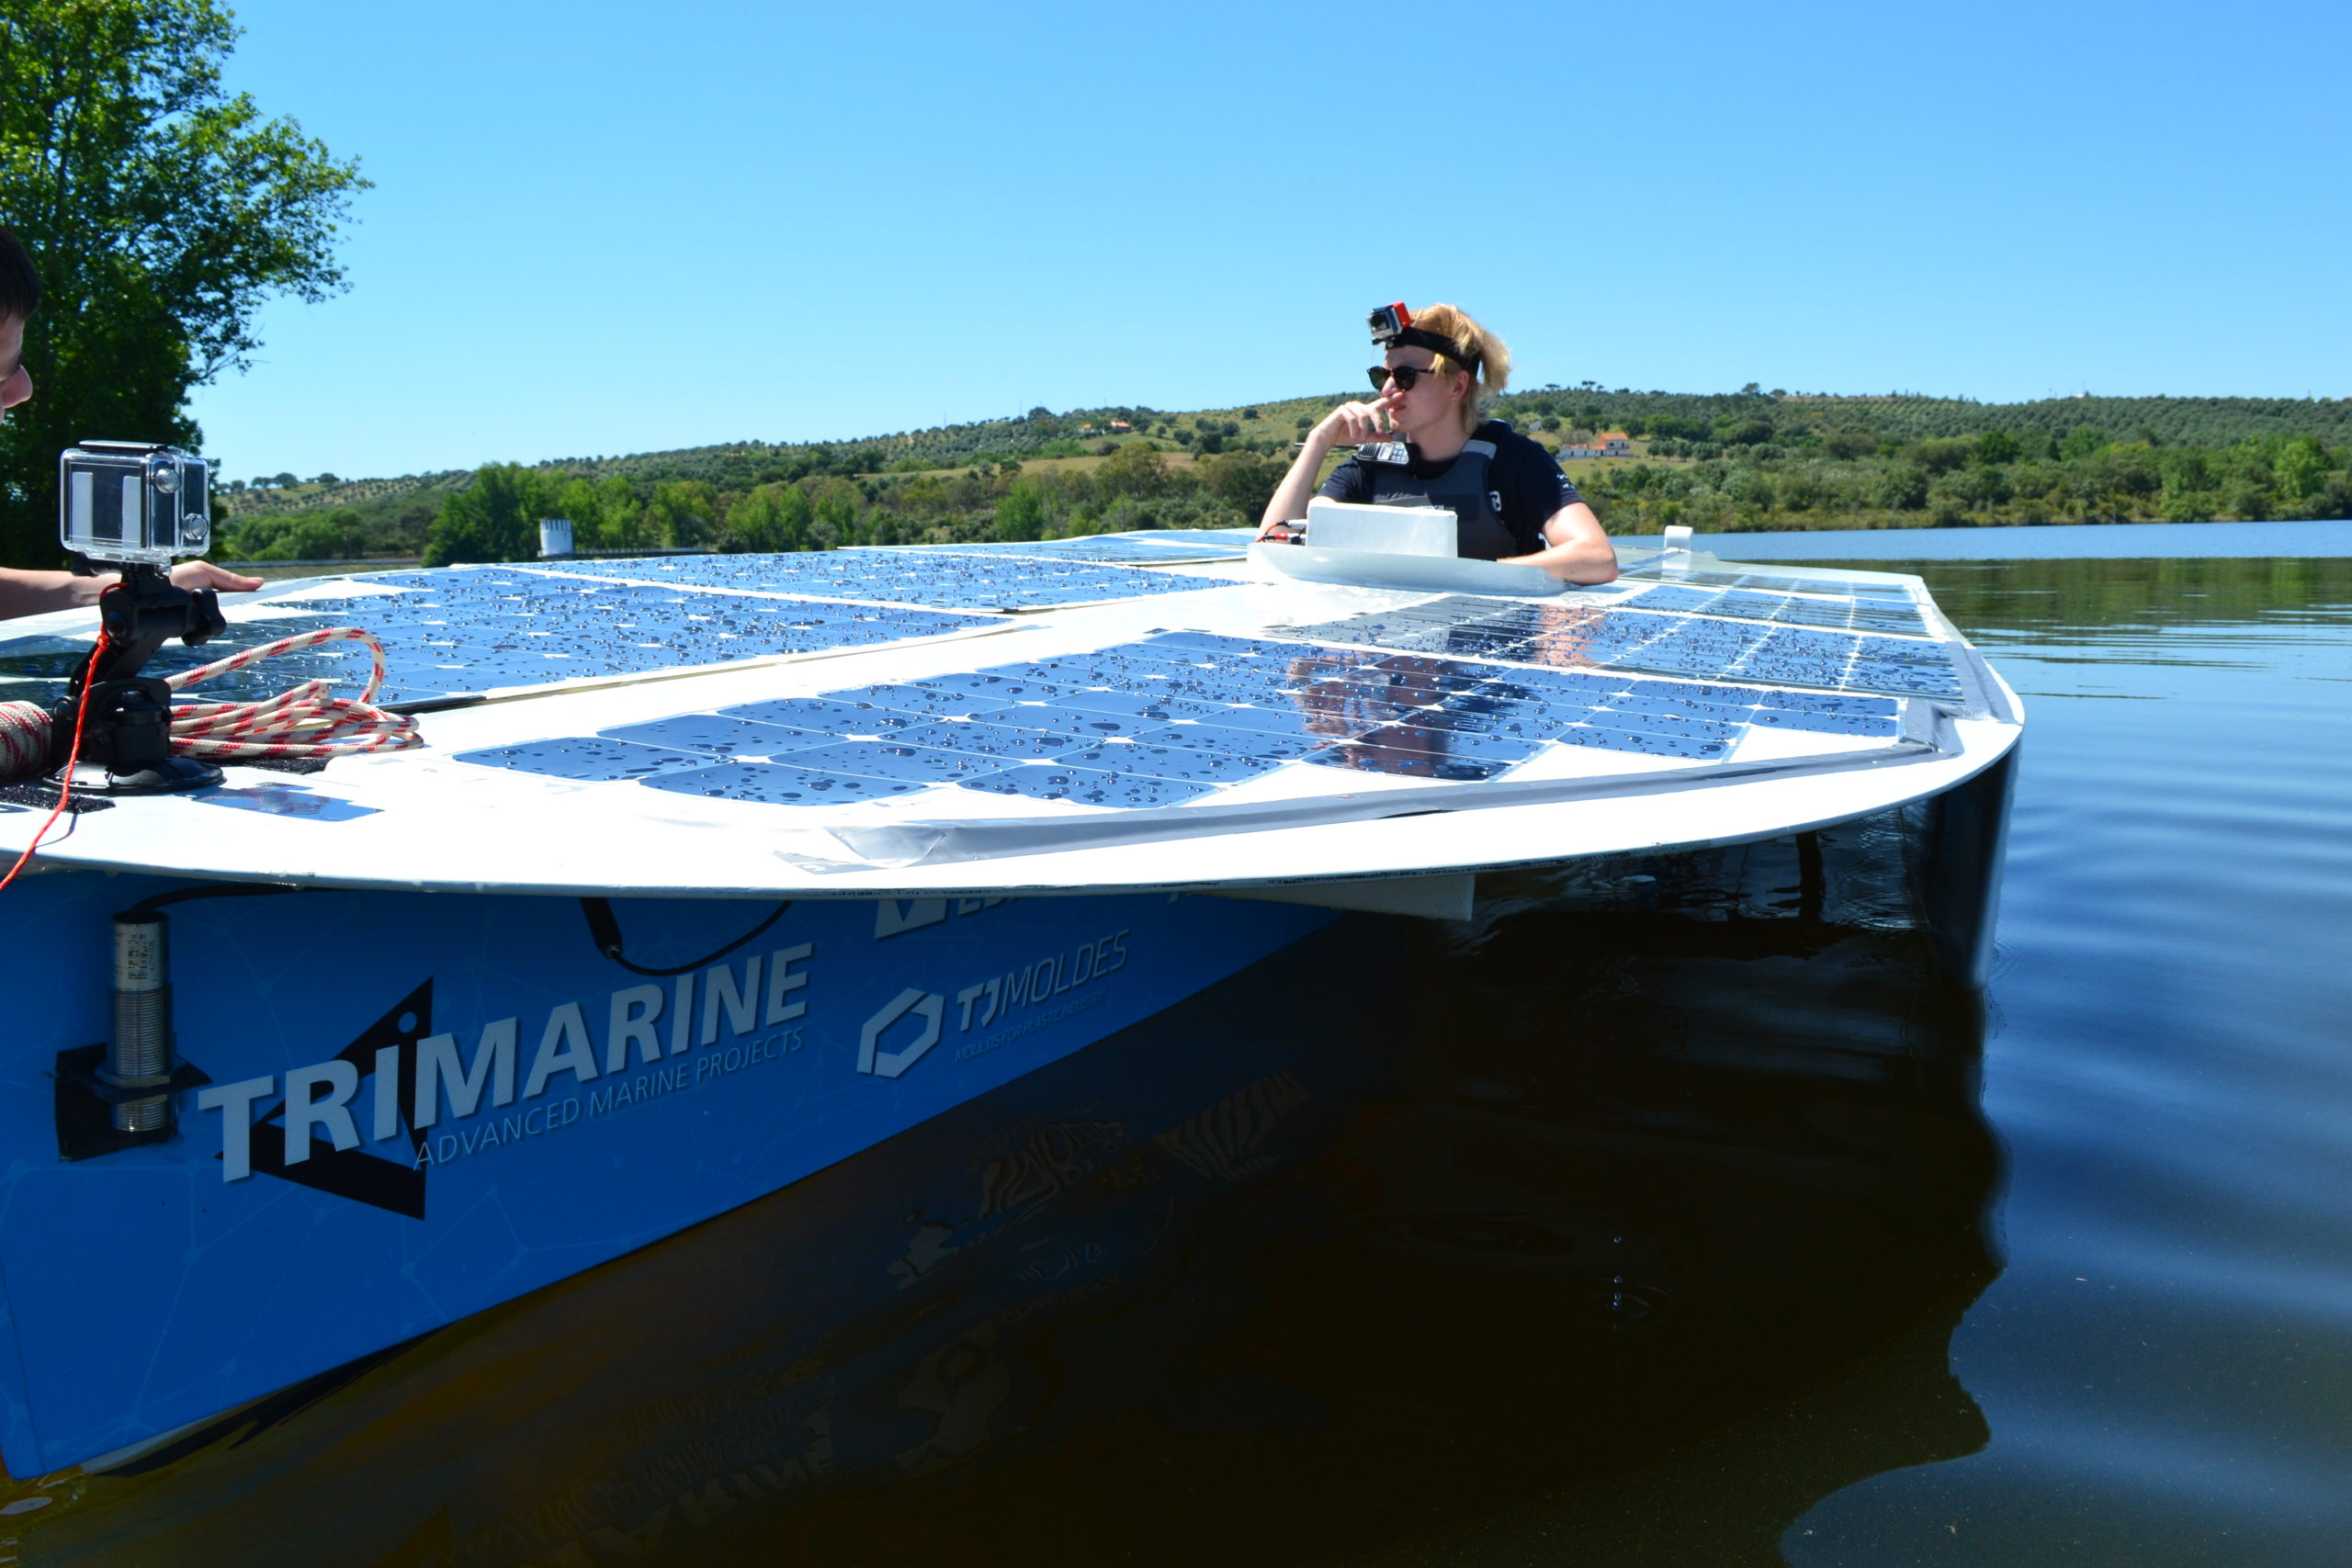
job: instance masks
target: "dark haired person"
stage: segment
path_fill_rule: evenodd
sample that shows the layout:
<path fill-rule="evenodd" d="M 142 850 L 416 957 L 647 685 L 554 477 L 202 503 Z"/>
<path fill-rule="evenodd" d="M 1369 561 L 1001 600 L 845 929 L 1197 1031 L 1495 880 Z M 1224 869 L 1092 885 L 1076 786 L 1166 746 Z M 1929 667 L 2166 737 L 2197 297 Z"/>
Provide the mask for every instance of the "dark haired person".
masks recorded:
<path fill-rule="evenodd" d="M 23 366 L 24 329 L 40 303 L 40 288 L 38 274 L 23 247 L 6 228 L 0 228 L 0 420 L 6 419 L 6 411 L 29 400 L 35 389 Z M 0 619 L 95 604 L 103 590 L 118 581 L 114 573 L 78 577 L 71 572 L 27 570 L 0 568 Z M 172 569 L 171 579 L 180 588 L 249 591 L 262 587 L 262 580 L 232 573 L 204 561 L 183 562 Z"/>
<path fill-rule="evenodd" d="M 1317 423 L 1262 515 L 1260 538 L 1285 537 L 1289 524 L 1305 516 L 1321 463 L 1335 446 L 1383 444 L 1389 451 L 1361 451 L 1339 465 L 1318 493 L 1340 502 L 1451 508 L 1457 515 L 1457 556 L 1538 566 L 1556 577 L 1577 583 L 1605 583 L 1616 576 L 1615 553 L 1596 515 L 1543 446 L 1497 421 L 1480 422 L 1480 406 L 1507 385 L 1510 355 L 1503 343 L 1459 308 L 1440 302 L 1412 314 L 1409 324 L 1388 341 L 1383 365 L 1373 368 L 1376 401 L 1343 403 Z"/>

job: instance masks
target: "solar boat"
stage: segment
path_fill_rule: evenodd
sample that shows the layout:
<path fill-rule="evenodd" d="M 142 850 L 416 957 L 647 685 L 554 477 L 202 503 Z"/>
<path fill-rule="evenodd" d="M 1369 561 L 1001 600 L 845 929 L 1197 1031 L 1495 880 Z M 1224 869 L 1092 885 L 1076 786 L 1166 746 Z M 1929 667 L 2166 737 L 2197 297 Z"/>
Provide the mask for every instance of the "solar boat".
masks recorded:
<path fill-rule="evenodd" d="M 1620 546 L 1621 576 L 1591 589 L 1447 574 L 1419 583 L 1250 541 L 1246 531 L 1141 534 L 1035 543 L 471 566 L 303 581 L 232 604 L 227 635 L 151 665 L 188 667 L 311 628 L 365 626 L 385 649 L 384 701 L 416 713 L 424 744 L 299 770 L 228 762 L 220 784 L 184 794 L 85 798 L 0 903 L 17 990 L 6 1041 L 1 1269 L 13 1355 L 0 1356 L 0 1453 L 12 1475 L 125 1465 L 233 1407 L 576 1273 L 785 1186 L 1173 1005 L 1350 914 L 1467 919 L 1483 877 L 1568 863 L 1777 840 L 1896 813 L 1927 925 L 1954 982 L 1984 983 L 2022 707 L 1915 578 Z M 13 622 L 0 649 L 0 696 L 50 696 L 89 650 L 88 615 Z M 250 696 L 306 678 L 360 687 L 368 655 L 333 642 L 242 669 L 222 684 Z M 109 1040 L 161 1009 L 171 1054 L 143 1078 L 109 1073 Z M 0 850 L 22 852 L 56 803 L 34 782 L 0 789 Z M 124 991 L 125 961 L 160 976 L 148 991 Z"/>

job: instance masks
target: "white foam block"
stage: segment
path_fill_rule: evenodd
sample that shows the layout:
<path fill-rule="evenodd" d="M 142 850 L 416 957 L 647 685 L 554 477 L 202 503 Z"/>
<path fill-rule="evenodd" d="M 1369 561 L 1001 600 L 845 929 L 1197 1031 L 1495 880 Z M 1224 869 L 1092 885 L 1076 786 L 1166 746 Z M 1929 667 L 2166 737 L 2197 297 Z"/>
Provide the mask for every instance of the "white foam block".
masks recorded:
<path fill-rule="evenodd" d="M 1316 547 L 1369 553 L 1451 558 L 1457 556 L 1457 518 L 1451 509 L 1436 507 L 1407 507 L 1342 502 L 1317 496 L 1308 502 L 1307 536 Z"/>

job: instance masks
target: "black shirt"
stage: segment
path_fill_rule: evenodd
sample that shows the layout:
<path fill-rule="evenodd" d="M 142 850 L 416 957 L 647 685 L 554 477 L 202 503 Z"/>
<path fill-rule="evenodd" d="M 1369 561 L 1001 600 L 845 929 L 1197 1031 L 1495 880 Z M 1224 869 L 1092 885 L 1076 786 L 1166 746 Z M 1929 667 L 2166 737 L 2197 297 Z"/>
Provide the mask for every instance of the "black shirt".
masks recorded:
<path fill-rule="evenodd" d="M 1578 492 L 1544 446 L 1514 432 L 1501 421 L 1487 421 L 1476 427 L 1472 438 L 1488 441 L 1497 448 L 1488 468 L 1488 487 L 1501 497 L 1501 520 L 1523 547 L 1520 553 L 1532 554 L 1550 547 L 1542 531 L 1544 524 L 1561 508 L 1582 500 Z M 1351 455 L 1323 482 L 1318 493 L 1334 501 L 1362 503 L 1373 500 L 1372 476 L 1362 461 Z M 1444 475 L 1460 457 L 1430 462 L 1420 457 L 1418 447 L 1409 446 L 1411 473 L 1416 479 L 1431 479 Z"/>

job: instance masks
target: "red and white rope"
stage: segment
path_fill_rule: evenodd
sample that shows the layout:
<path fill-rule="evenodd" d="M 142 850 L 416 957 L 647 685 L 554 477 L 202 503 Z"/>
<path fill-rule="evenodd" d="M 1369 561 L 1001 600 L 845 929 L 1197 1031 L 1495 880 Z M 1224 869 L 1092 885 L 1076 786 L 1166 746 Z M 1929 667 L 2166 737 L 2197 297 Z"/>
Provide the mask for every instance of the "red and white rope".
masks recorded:
<path fill-rule="evenodd" d="M 62 773 L 58 801 L 34 836 L 0 881 L 0 891 L 5 891 L 25 869 L 57 820 L 71 807 L 74 770 L 79 757 L 86 717 L 88 688 L 85 683 L 82 700 L 76 706 L 75 721 L 67 758 Z M 95 639 L 89 663 L 85 668 L 85 677 L 95 671 L 110 640 L 103 626 Z M 9 704 L 12 708 L 34 705 L 27 704 Z"/>
<path fill-rule="evenodd" d="M 330 682 L 312 679 L 261 702 L 194 702 L 172 705 L 171 742 L 175 752 L 214 759 L 314 758 L 405 749 L 422 744 L 414 716 L 390 713 L 373 703 L 386 675 L 385 651 L 375 635 L 356 627 L 334 627 L 308 632 L 242 651 L 199 668 L 164 678 L 175 693 L 270 658 L 336 641 L 361 641 L 372 658 L 369 676 L 358 698 L 329 697 Z"/>
<path fill-rule="evenodd" d="M 51 724 L 49 711 L 35 703 L 22 701 L 0 702 L 0 781 L 28 778 L 46 769 Z"/>
<path fill-rule="evenodd" d="M 193 701 L 173 704 L 170 734 L 174 752 L 216 760 L 317 758 L 410 748 L 422 743 L 414 717 L 378 708 L 374 701 L 386 675 L 385 653 L 377 637 L 358 627 L 322 628 L 246 649 L 209 664 L 164 678 L 175 694 L 276 656 L 338 641 L 359 641 L 369 649 L 372 669 L 358 698 L 331 697 L 327 680 L 309 680 L 265 700 L 251 702 Z M 30 777 L 46 770 L 50 747 L 51 719 L 47 710 L 27 702 L 0 703 L 0 779 Z"/>

